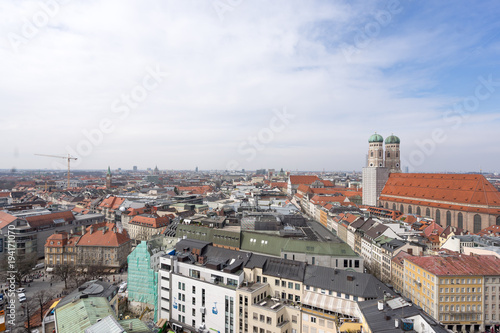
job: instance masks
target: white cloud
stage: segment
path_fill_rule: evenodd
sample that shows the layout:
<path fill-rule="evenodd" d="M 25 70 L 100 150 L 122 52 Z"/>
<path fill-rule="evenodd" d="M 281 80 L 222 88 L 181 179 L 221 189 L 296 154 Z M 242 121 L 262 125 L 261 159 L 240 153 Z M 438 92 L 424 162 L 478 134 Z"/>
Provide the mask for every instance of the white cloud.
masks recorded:
<path fill-rule="evenodd" d="M 342 43 L 352 44 L 355 33 L 374 20 L 374 14 L 388 6 L 386 2 L 362 3 L 302 2 L 297 1 L 267 2 L 241 1 L 220 16 L 212 2 L 188 1 L 68 1 L 62 4 L 46 25 L 14 51 L 7 37 L 9 33 L 22 34 L 23 24 L 40 10 L 40 3 L 51 3 L 56 0 L 22 2 L 4 1 L 0 13 L 0 56 L 2 115 L 3 135 L 12 144 L 2 146 L 0 168 L 50 168 L 52 161 L 35 157 L 34 153 L 63 154 L 87 140 L 81 131 L 97 129 L 102 119 L 110 119 L 115 130 L 104 135 L 87 156 L 81 156 L 77 168 L 103 168 L 108 165 L 125 168 L 140 164 L 144 167 L 179 168 L 224 169 L 230 160 L 238 160 L 245 169 L 270 167 L 290 169 L 360 169 L 363 165 L 367 138 L 375 131 L 388 135 L 393 132 L 401 137 L 403 149 L 412 149 L 412 139 L 443 125 L 443 110 L 462 96 L 433 90 L 443 82 L 433 74 L 446 59 L 474 42 L 459 44 L 456 36 L 447 41 L 450 32 L 445 25 L 434 30 L 414 27 L 414 22 L 405 24 L 410 7 L 402 2 L 402 11 L 348 62 L 341 47 Z M 268 126 L 275 109 L 286 108 L 297 117 L 249 162 L 238 151 L 238 146 Z M 112 104 L 141 85 L 149 69 L 158 66 L 169 75 L 122 120 L 113 110 Z M 432 168 L 449 163 L 452 170 L 457 163 L 468 164 L 460 158 L 445 152 L 429 158 L 437 161 Z M 19 149 L 19 157 L 12 157 L 13 146 Z M 482 125 L 493 126 L 497 119 Z"/>

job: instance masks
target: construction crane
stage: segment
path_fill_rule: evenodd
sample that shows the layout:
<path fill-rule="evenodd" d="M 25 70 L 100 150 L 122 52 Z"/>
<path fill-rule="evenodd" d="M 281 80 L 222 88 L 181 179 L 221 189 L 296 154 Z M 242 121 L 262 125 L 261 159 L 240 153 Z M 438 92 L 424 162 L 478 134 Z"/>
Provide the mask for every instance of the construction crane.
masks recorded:
<path fill-rule="evenodd" d="M 67 189 L 71 188 L 70 187 L 70 160 L 77 160 L 77 158 L 76 157 L 72 157 L 69 153 L 67 156 L 54 155 L 38 154 L 34 154 L 40 156 L 59 158 L 66 159 L 67 159 L 68 164 L 67 183 Z"/>

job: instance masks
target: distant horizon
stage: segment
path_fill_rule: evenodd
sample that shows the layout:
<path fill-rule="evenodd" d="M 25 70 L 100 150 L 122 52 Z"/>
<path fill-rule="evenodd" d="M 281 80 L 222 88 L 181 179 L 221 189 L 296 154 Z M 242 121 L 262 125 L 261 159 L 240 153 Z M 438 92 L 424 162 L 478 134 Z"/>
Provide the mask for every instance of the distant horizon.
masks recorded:
<path fill-rule="evenodd" d="M 408 172 L 408 174 L 418 173 L 427 174 L 496 174 L 500 175 L 500 172 L 496 171 L 486 171 L 447 171 L 425 172 Z M 292 171 L 283 169 L 284 173 L 289 172 L 294 176 L 294 172 L 303 173 L 351 173 L 353 172 L 362 174 L 362 170 L 352 170 L 348 171 L 344 170 L 298 170 Z M 39 171 L 50 172 L 55 172 L 67 175 L 67 170 L 53 169 L 16 169 L 16 171 L 12 171 L 9 169 L 0 169 L 0 172 L 10 173 L 14 174 L 19 171 L 24 171 L 35 172 Z M 206 172 L 228 172 L 241 173 L 241 170 L 208 169 L 199 169 L 197 173 Z M 159 172 L 166 171 L 174 172 L 179 171 L 191 172 L 196 173 L 195 169 L 163 169 L 159 168 Z M 92 172 L 107 172 L 107 168 L 103 169 L 76 169 L 75 172 L 83 172 L 87 171 Z M 137 171 L 153 171 L 154 167 L 149 169 L 137 169 Z M 245 173 L 258 171 L 262 169 L 248 170 L 245 169 Z M 135 171 L 132 169 L 124 169 L 122 167 L 120 171 Z M 111 168 L 111 172 L 119 171 L 116 167 L 116 169 Z M 280 172 L 275 169 L 276 173 Z M 70 173 L 73 173 L 73 168 Z M 400 173 L 406 173 L 405 171 Z"/>

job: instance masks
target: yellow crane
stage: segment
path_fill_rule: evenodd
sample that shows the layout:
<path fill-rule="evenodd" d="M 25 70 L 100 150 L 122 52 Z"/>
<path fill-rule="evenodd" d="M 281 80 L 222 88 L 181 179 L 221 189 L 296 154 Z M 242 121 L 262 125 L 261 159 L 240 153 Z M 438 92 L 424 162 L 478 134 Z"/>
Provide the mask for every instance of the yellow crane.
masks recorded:
<path fill-rule="evenodd" d="M 67 183 L 67 189 L 71 188 L 70 187 L 70 161 L 73 160 L 77 160 L 77 158 L 76 157 L 72 157 L 69 153 L 67 156 L 53 155 L 40 154 L 36 154 L 34 155 L 41 156 L 58 158 L 67 159 L 68 164 Z"/>

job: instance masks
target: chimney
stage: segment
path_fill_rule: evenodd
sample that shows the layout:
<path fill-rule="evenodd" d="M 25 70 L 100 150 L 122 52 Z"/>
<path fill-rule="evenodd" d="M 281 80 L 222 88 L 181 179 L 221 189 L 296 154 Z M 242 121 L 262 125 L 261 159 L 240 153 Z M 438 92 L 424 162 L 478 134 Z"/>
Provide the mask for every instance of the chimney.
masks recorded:
<path fill-rule="evenodd" d="M 407 252 L 409 255 L 413 255 L 413 249 L 409 248 L 407 251 Z"/>
<path fill-rule="evenodd" d="M 378 310 L 381 311 L 384 309 L 384 302 L 381 300 L 379 300 L 378 303 Z"/>
<path fill-rule="evenodd" d="M 117 231 L 117 229 L 115 225 L 113 228 L 113 232 L 116 233 Z"/>
<path fill-rule="evenodd" d="M 93 226 L 90 226 L 90 234 L 94 233 L 93 232 Z"/>
<path fill-rule="evenodd" d="M 82 224 L 81 229 L 82 235 L 84 235 L 86 231 L 85 225 L 84 227 Z"/>
<path fill-rule="evenodd" d="M 398 328 L 399 326 L 399 321 L 396 317 L 395 322 L 395 328 Z"/>
<path fill-rule="evenodd" d="M 353 281 L 354 280 L 354 276 L 352 275 L 347 275 L 347 281 Z"/>

